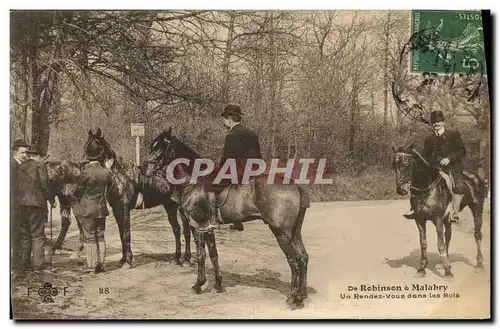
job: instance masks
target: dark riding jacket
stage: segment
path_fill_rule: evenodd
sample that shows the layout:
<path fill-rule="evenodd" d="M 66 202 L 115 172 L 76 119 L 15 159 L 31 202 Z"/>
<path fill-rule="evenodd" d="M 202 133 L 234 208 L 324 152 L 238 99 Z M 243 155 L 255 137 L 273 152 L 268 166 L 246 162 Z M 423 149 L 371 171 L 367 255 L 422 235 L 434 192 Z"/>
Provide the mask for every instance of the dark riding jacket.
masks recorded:
<path fill-rule="evenodd" d="M 259 141 L 256 133 L 244 126 L 241 123 L 234 126 L 229 132 L 225 139 L 225 142 L 223 156 L 224 159 L 232 158 L 239 159 L 262 158 Z"/>
<path fill-rule="evenodd" d="M 111 171 L 103 167 L 98 162 L 92 162 L 83 169 L 78 183 L 78 187 L 73 194 L 76 200 L 74 207 L 75 216 L 83 218 L 101 218 L 109 215 L 106 199 L 106 190 L 110 188 L 113 182 Z"/>
<path fill-rule="evenodd" d="M 220 163 L 221 167 L 227 159 L 235 159 L 239 182 L 243 175 L 247 159 L 262 159 L 262 158 L 259 140 L 257 134 L 253 131 L 239 123 L 231 129 L 225 139 L 225 143 L 223 153 L 223 157 Z"/>
<path fill-rule="evenodd" d="M 445 130 L 443 134 L 439 136 L 434 133 L 425 139 L 424 148 L 422 154 L 425 159 L 433 166 L 438 166 L 440 162 L 443 158 L 448 158 L 450 162 L 449 166 L 459 172 L 462 168 L 462 160 L 466 153 L 465 147 L 459 131 Z"/>

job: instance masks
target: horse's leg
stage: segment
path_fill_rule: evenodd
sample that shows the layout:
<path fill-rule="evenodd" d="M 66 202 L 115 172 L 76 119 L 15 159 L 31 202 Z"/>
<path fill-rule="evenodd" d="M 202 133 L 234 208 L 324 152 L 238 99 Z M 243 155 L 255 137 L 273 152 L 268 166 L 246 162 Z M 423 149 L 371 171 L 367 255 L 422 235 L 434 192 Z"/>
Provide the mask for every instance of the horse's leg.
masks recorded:
<path fill-rule="evenodd" d="M 70 217 L 66 216 L 66 212 L 63 216 L 63 211 L 61 206 L 61 230 L 52 248 L 52 252 L 54 253 L 57 249 L 62 249 L 62 245 L 64 241 L 71 223 Z"/>
<path fill-rule="evenodd" d="M 222 277 L 218 261 L 218 254 L 216 246 L 215 235 L 214 231 L 213 230 L 211 231 L 206 233 L 206 239 L 209 252 L 209 256 L 213 265 L 215 277 L 215 283 L 214 287 L 217 292 L 224 292 L 224 288 L 222 286 Z"/>
<path fill-rule="evenodd" d="M 124 246 L 125 255 L 124 253 L 125 259 L 124 268 L 128 268 L 132 266 L 133 257 L 131 249 L 131 222 L 130 209 L 126 206 L 125 205 L 124 227 L 124 234 L 125 248 Z"/>
<path fill-rule="evenodd" d="M 275 236 L 280 247 L 285 254 L 291 270 L 291 288 L 290 295 L 285 302 L 290 305 L 294 308 L 298 308 L 303 307 L 303 302 L 299 296 L 299 267 L 297 259 L 297 255 L 294 247 L 292 241 L 291 232 L 286 232 L 279 228 L 269 226 L 271 230 Z"/>
<path fill-rule="evenodd" d="M 299 271 L 298 274 L 299 288 L 298 292 L 299 292 L 297 299 L 305 300 L 308 296 L 307 285 L 307 277 L 308 263 L 309 257 L 307 252 L 303 243 L 301 231 L 304 218 L 305 214 L 305 209 L 301 209 L 298 215 L 297 220 L 292 231 L 293 245 L 298 258 L 298 267 Z"/>
<path fill-rule="evenodd" d="M 424 219 L 416 219 L 415 221 L 418 229 L 419 231 L 420 247 L 421 251 L 421 258 L 420 267 L 417 271 L 416 276 L 418 277 L 422 277 L 426 275 L 426 271 L 425 270 L 427 266 L 428 262 L 427 253 L 426 227 L 426 220 Z"/>
<path fill-rule="evenodd" d="M 125 268 L 130 267 L 130 264 L 126 265 L 127 261 L 127 257 L 128 249 L 130 249 L 130 244 L 127 249 L 127 243 L 125 226 L 126 218 L 125 220 L 126 215 L 125 214 L 126 210 L 124 205 L 114 205 L 113 208 L 113 214 L 118 227 L 122 246 L 122 257 L 118 265 Z M 130 213 L 128 222 L 130 226 Z M 128 234 L 130 240 L 130 228 Z"/>
<path fill-rule="evenodd" d="M 164 208 L 167 213 L 168 219 L 173 231 L 175 239 L 175 257 L 174 259 L 177 265 L 182 265 L 182 263 L 180 259 L 181 257 L 181 246 L 180 227 L 177 218 L 177 207 L 171 205 L 163 204 Z"/>
<path fill-rule="evenodd" d="M 480 272 L 484 270 L 483 261 L 483 257 L 481 249 L 482 235 L 481 228 L 482 230 L 482 225 L 483 217 L 482 219 L 483 211 L 483 201 L 480 197 L 479 200 L 473 203 L 470 207 L 473 215 L 474 221 L 474 235 L 477 247 L 477 257 L 476 255 L 477 263 L 475 269 L 476 272 Z"/>
<path fill-rule="evenodd" d="M 82 225 L 80 219 L 75 217 L 79 231 L 79 245 L 77 253 L 73 256 L 79 258 L 84 249 L 84 233 Z"/>
<path fill-rule="evenodd" d="M 185 238 L 185 246 L 184 261 L 188 263 L 189 264 L 191 264 L 191 230 L 188 219 L 186 218 L 181 216 L 182 218 L 183 229 L 183 233 Z"/>
<path fill-rule="evenodd" d="M 206 255 L 205 246 L 205 233 L 201 233 L 197 231 L 194 231 L 193 234 L 196 244 L 197 254 L 198 270 L 198 274 L 196 283 L 190 288 L 197 294 L 201 293 L 202 289 L 200 288 L 206 283 L 205 264 Z"/>
<path fill-rule="evenodd" d="M 435 223 L 438 243 L 438 249 L 445 271 L 444 275 L 445 279 L 449 279 L 453 278 L 453 274 L 451 272 L 451 263 L 447 251 L 445 239 L 444 234 L 444 227 L 451 224 L 451 217 L 448 213 L 446 216 L 436 219 Z M 450 229 L 450 239 L 451 237 L 451 227 Z"/>

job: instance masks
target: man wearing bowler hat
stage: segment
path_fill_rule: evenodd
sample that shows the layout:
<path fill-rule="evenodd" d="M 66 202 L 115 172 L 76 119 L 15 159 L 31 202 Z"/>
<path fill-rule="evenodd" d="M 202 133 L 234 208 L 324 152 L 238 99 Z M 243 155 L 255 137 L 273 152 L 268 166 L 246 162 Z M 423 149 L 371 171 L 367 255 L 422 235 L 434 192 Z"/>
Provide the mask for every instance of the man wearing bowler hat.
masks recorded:
<path fill-rule="evenodd" d="M 433 111 L 431 114 L 431 124 L 433 128 L 433 133 L 428 136 L 425 140 L 422 156 L 428 161 L 431 166 L 436 167 L 441 167 L 446 172 L 452 176 L 454 181 L 452 192 L 456 194 L 464 194 L 464 185 L 462 175 L 463 166 L 462 161 L 466 153 L 465 147 L 459 131 L 445 130 L 445 119 L 442 111 Z M 455 208 L 455 202 L 452 202 L 452 212 L 453 221 L 459 221 L 457 212 Z M 411 210 L 403 215 L 403 216 L 409 219 L 414 219 L 414 211 Z"/>
<path fill-rule="evenodd" d="M 223 152 L 223 156 L 220 162 L 220 168 L 227 159 L 235 159 L 238 176 L 238 182 L 241 181 L 247 159 L 262 159 L 260 147 L 259 139 L 256 133 L 243 125 L 241 122 L 243 114 L 239 106 L 230 104 L 225 107 L 221 115 L 223 120 L 223 124 L 228 130 L 225 140 Z M 230 224 L 230 228 L 234 230 L 243 231 L 244 228 L 242 223 Z M 219 188 L 212 186 L 212 191 L 217 193 L 227 186 L 228 182 L 221 182 Z M 218 222 L 221 222 L 220 216 L 216 210 Z M 213 227 L 217 227 L 215 223 L 209 223 Z"/>
<path fill-rule="evenodd" d="M 112 175 L 111 171 L 103 166 L 104 160 L 101 150 L 97 147 L 89 147 L 86 151 L 86 157 L 90 161 L 81 173 L 77 187 L 73 194 L 74 200 L 74 211 L 75 215 L 80 221 L 84 235 L 84 239 L 86 256 L 86 272 L 98 274 L 104 271 L 106 251 L 105 234 L 106 218 L 109 214 L 106 197 L 107 190 L 112 186 Z M 97 263 L 94 261 L 97 257 Z"/>

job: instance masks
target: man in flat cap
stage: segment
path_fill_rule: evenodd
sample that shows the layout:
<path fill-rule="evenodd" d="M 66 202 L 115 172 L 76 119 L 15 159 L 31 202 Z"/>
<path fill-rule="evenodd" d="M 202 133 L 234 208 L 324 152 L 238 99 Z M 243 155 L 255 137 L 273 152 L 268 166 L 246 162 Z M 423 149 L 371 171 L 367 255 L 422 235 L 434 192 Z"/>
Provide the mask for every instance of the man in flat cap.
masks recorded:
<path fill-rule="evenodd" d="M 50 189 L 47 171 L 42 162 L 30 158 L 21 163 L 17 172 L 17 185 L 16 200 L 17 204 L 16 219 L 21 238 L 21 254 L 22 268 L 25 270 L 32 268 L 35 272 L 40 273 L 46 266 L 44 251 L 43 247 L 45 242 L 44 225 L 47 208 L 47 200 L 55 207 L 55 196 Z M 26 154 L 39 153 L 32 148 L 31 150 L 26 150 Z M 33 262 L 30 261 L 32 251 L 33 253 Z"/>
<path fill-rule="evenodd" d="M 464 185 L 462 175 L 463 166 L 462 161 L 466 153 L 465 147 L 459 131 L 445 130 L 445 123 L 444 116 L 442 111 L 433 111 L 430 118 L 433 129 L 433 133 L 428 136 L 425 140 L 422 156 L 428 161 L 430 165 L 436 167 L 441 166 L 443 170 L 451 175 L 454 181 L 454 186 L 452 190 L 453 194 L 464 194 Z M 453 221 L 458 221 L 459 219 L 455 206 L 455 202 L 452 202 Z M 414 219 L 414 211 L 411 210 L 403 215 L 403 216 L 409 219 Z"/>

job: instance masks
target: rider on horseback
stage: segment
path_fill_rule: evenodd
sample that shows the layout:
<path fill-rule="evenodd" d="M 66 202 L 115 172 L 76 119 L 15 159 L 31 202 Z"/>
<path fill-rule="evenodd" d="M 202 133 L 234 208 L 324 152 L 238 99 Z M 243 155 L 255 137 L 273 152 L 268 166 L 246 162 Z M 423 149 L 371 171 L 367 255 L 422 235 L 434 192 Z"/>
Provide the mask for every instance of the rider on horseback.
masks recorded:
<path fill-rule="evenodd" d="M 241 117 L 243 114 L 239 106 L 235 105 L 227 105 L 221 115 L 223 119 L 223 124 L 228 130 L 225 140 L 223 156 L 220 162 L 220 168 L 227 159 L 235 159 L 238 176 L 238 182 L 240 182 L 243 175 L 246 162 L 247 159 L 262 159 L 260 147 L 259 139 L 256 133 L 241 124 Z M 212 216 L 208 228 L 217 228 L 222 221 L 218 210 L 215 204 L 216 200 L 213 198 L 211 199 L 212 207 L 215 211 L 216 216 Z M 219 193 L 231 183 L 222 181 L 220 184 L 210 186 L 210 192 Z M 231 229 L 241 231 L 244 229 L 242 223 L 235 223 L 230 226 Z"/>
<path fill-rule="evenodd" d="M 436 167 L 440 166 L 444 172 L 452 176 L 454 182 L 454 186 L 452 190 L 452 194 L 464 194 L 464 188 L 462 174 L 462 160 L 466 153 L 464 144 L 459 131 L 445 130 L 444 125 L 445 125 L 443 111 L 433 111 L 431 114 L 431 122 L 434 132 L 430 135 L 426 137 L 422 154 L 425 160 L 427 160 L 431 166 Z M 452 216 L 454 221 L 458 221 L 458 215 L 455 208 L 454 202 L 452 202 Z M 414 210 L 411 209 L 406 213 L 402 215 L 408 219 L 414 219 Z"/>

